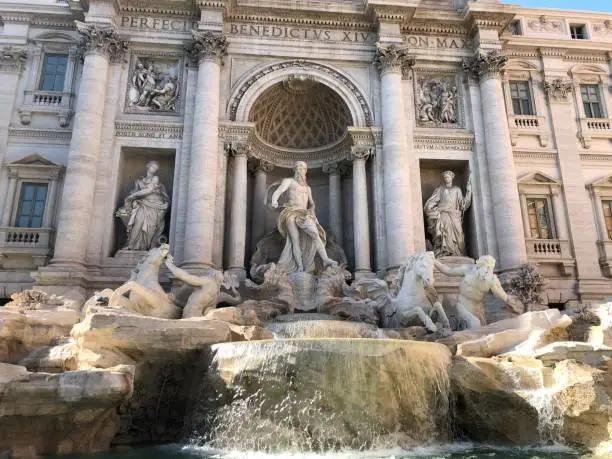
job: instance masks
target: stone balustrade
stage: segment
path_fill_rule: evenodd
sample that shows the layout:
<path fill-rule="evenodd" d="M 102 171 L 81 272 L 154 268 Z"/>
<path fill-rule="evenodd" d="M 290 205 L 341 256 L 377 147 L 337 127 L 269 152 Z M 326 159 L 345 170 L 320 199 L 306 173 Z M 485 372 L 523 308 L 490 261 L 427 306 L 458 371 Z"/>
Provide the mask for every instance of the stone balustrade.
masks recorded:
<path fill-rule="evenodd" d="M 560 265 L 563 275 L 571 275 L 571 268 L 575 265 L 570 246 L 569 240 L 546 239 L 526 239 L 527 257 L 530 262 L 541 263 L 548 263 Z"/>
<path fill-rule="evenodd" d="M 599 263 L 604 272 L 605 276 L 612 277 L 612 240 L 598 241 L 597 243 L 599 254 Z"/>
<path fill-rule="evenodd" d="M 608 118 L 580 118 L 580 138 L 584 148 L 589 149 L 593 138 L 612 139 L 612 120 Z"/>
<path fill-rule="evenodd" d="M 28 228 L 6 227 L 0 227 L 0 259 L 6 254 L 32 256 L 35 266 L 43 265 L 50 253 L 51 247 L 51 238 L 54 231 L 52 228 Z"/>
<path fill-rule="evenodd" d="M 516 146 L 518 142 L 518 137 L 523 135 L 532 136 L 537 136 L 542 147 L 547 147 L 551 135 L 542 128 L 546 125 L 544 117 L 535 115 L 511 115 L 509 118 L 509 127 L 512 145 Z"/>
<path fill-rule="evenodd" d="M 24 102 L 19 111 L 21 123 L 24 125 L 29 125 L 31 120 L 32 113 L 49 113 L 57 115 L 61 127 L 67 127 L 69 123 L 72 112 L 71 107 L 73 96 L 70 92 L 65 92 L 47 91 L 35 90 L 33 91 L 25 91 L 24 98 Z"/>

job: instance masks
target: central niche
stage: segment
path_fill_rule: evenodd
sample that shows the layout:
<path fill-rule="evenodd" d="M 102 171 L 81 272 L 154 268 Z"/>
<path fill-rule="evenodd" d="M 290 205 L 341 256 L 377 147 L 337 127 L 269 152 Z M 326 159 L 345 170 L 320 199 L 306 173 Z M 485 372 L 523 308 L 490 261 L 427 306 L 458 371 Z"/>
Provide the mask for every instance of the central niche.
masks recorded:
<path fill-rule="evenodd" d="M 338 94 L 325 85 L 314 81 L 311 77 L 292 76 L 282 82 L 278 83 L 264 91 L 254 105 L 250 113 L 250 121 L 255 123 L 258 135 L 266 143 L 284 149 L 315 149 L 335 143 L 345 136 L 347 126 L 352 124 L 352 118 L 348 108 Z"/>

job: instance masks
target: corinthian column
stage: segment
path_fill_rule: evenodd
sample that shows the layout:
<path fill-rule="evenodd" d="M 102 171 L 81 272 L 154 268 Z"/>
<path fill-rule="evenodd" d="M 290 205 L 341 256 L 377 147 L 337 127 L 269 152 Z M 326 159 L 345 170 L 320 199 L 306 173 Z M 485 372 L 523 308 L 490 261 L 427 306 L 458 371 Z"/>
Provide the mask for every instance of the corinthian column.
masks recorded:
<path fill-rule="evenodd" d="M 370 252 L 370 241 L 369 220 L 366 169 L 365 162 L 372 152 L 368 149 L 358 148 L 353 147 L 352 151 L 353 167 L 353 215 L 354 237 L 355 269 L 355 277 L 357 278 L 372 275 L 371 269 Z"/>
<path fill-rule="evenodd" d="M 341 169 L 339 163 L 335 163 L 331 164 L 327 164 L 322 167 L 322 171 L 329 175 L 329 186 L 328 190 L 329 208 L 329 225 L 337 244 L 342 246 L 343 240 L 342 209 L 342 194 Z"/>
<path fill-rule="evenodd" d="M 236 145 L 228 145 L 228 152 L 233 157 L 232 174 L 232 180 L 231 209 L 229 233 L 229 261 L 228 269 L 235 273 L 240 280 L 245 278 L 244 260 L 245 256 L 247 211 L 247 167 L 249 147 L 245 144 L 238 144 Z"/>
<path fill-rule="evenodd" d="M 218 150 L 218 127 L 219 113 L 220 69 L 223 57 L 227 54 L 227 41 L 225 35 L 208 31 L 193 31 L 193 42 L 188 51 L 194 62 L 198 63 L 198 76 L 193 121 L 194 130 L 192 134 L 187 196 L 187 211 L 184 254 L 185 259 L 183 264 L 197 269 L 213 265 L 213 251 L 214 231 Z"/>
<path fill-rule="evenodd" d="M 519 200 L 514 162 L 501 79 L 501 73 L 508 58 L 496 51 L 480 52 L 464 62 L 464 70 L 479 79 L 485 128 L 485 141 L 495 229 L 499 251 L 499 268 L 504 269 L 513 268 L 527 261 L 523 222 Z"/>
<path fill-rule="evenodd" d="M 127 42 L 118 40 L 112 27 L 83 23 L 76 20 L 77 30 L 81 33 L 83 40 L 84 62 L 70 146 L 66 173 L 59 215 L 54 257 L 51 263 L 55 265 L 84 265 L 89 231 L 88 223 L 92 220 L 94 205 L 94 194 L 98 159 L 100 151 L 103 116 L 106 95 L 109 61 L 122 57 L 127 48 Z"/>
<path fill-rule="evenodd" d="M 266 195 L 267 179 L 267 174 L 273 171 L 274 165 L 264 160 L 256 160 L 251 163 L 254 174 L 254 181 L 252 205 L 251 246 L 251 252 L 254 253 L 257 243 L 262 239 L 265 234 L 265 205 L 264 203 Z"/>
<path fill-rule="evenodd" d="M 405 112 L 402 88 L 402 67 L 408 63 L 408 49 L 394 44 L 386 45 L 379 44 L 375 60 L 375 64 L 381 75 L 381 91 L 383 143 L 382 145 L 384 201 L 388 258 L 388 268 L 397 267 L 407 260 L 413 249 L 412 234 L 411 184 L 409 178 L 407 155 L 408 151 Z"/>

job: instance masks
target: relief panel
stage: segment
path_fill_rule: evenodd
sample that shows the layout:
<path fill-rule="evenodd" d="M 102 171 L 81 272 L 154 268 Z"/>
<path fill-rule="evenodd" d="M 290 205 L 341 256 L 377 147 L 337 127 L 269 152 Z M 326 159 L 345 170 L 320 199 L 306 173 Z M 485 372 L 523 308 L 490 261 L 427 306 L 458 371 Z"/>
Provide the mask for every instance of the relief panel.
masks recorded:
<path fill-rule="evenodd" d="M 459 86 L 456 81 L 456 76 L 451 74 L 445 75 L 436 74 L 436 75 L 419 74 L 416 79 L 415 97 L 416 115 L 417 125 L 420 127 L 451 127 L 458 128 L 462 127 L 462 118 L 460 113 L 459 94 L 458 90 Z"/>

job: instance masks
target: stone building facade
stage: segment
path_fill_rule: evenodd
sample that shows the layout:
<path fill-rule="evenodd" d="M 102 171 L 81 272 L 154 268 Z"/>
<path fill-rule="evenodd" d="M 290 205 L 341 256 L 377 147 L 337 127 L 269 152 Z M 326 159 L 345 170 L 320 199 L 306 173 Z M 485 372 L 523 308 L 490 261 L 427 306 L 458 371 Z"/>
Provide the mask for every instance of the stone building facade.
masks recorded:
<path fill-rule="evenodd" d="M 474 200 L 463 216 L 467 256 L 494 255 L 502 272 L 526 262 L 537 263 L 549 282 L 548 302 L 586 301 L 612 295 L 612 15 L 526 9 L 489 0 L 311 0 L 307 1 L 245 0 L 89 0 L 31 0 L 26 4 L 4 0 L 0 12 L 0 298 L 30 286 L 83 298 L 95 290 L 123 283 L 142 254 L 124 249 L 125 227 L 115 213 L 149 161 L 156 161 L 170 200 L 164 232 L 176 262 L 194 272 L 212 265 L 245 276 L 257 242 L 275 226 L 275 215 L 263 205 L 268 185 L 286 176 L 296 160 L 307 162 L 319 220 L 346 252 L 350 270 L 358 275 L 383 274 L 428 247 L 423 207 L 445 170 L 452 170 L 462 190 L 470 177 Z"/>

